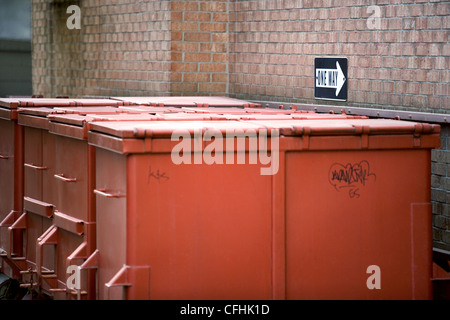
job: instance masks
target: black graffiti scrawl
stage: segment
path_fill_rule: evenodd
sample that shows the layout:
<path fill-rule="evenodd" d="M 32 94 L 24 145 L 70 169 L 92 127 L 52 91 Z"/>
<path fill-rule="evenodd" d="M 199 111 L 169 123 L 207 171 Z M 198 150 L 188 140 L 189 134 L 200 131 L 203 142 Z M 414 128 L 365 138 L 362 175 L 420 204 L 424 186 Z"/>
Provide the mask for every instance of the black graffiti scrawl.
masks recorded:
<path fill-rule="evenodd" d="M 330 167 L 328 178 L 331 185 L 338 191 L 348 190 L 349 198 L 360 198 L 359 190 L 364 187 L 365 187 L 367 183 L 374 182 L 376 179 L 376 174 L 371 171 L 369 162 L 365 160 L 361 161 L 361 162 L 352 164 L 350 163 L 345 164 L 335 163 Z"/>

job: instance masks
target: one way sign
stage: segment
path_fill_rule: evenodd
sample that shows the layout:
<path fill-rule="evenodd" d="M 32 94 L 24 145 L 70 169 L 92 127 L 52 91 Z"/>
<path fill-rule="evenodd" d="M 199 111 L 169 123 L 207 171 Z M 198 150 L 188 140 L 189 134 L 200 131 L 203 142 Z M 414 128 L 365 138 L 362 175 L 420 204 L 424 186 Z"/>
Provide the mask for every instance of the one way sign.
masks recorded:
<path fill-rule="evenodd" d="M 348 80 L 347 75 L 348 63 L 347 58 L 324 57 L 326 58 L 315 58 L 315 98 L 320 99 L 347 101 L 347 84 Z"/>

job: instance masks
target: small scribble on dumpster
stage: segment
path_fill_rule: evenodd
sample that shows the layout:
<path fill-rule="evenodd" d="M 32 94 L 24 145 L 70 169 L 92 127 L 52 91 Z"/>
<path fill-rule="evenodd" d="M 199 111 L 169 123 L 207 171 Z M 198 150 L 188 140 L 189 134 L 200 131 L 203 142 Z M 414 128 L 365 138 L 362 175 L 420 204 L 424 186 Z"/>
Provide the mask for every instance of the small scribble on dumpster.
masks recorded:
<path fill-rule="evenodd" d="M 352 164 L 350 163 L 345 164 L 338 163 L 334 163 L 330 168 L 328 177 L 331 185 L 338 191 L 340 191 L 344 189 L 348 190 L 349 198 L 359 198 L 360 196 L 359 190 L 366 185 L 367 182 L 372 180 L 375 181 L 376 179 L 376 174 L 371 171 L 369 162 L 365 160 L 361 161 L 362 162 Z"/>

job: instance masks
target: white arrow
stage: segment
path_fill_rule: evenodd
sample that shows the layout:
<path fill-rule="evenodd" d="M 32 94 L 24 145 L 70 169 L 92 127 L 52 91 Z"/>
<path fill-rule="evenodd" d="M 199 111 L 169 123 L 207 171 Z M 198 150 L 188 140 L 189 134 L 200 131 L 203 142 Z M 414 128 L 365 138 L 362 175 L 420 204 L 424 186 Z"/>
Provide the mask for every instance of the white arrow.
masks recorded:
<path fill-rule="evenodd" d="M 336 89 L 336 96 L 338 96 L 346 80 L 346 78 L 342 70 L 338 61 L 336 63 L 336 69 L 316 69 L 316 87 L 328 88 L 332 88 Z"/>

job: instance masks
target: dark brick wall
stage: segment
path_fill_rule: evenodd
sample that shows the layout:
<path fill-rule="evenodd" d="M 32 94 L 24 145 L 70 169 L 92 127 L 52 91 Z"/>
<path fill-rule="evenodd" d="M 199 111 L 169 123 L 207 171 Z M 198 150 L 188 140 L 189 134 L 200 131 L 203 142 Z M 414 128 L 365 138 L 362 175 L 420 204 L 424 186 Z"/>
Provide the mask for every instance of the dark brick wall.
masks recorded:
<path fill-rule="evenodd" d="M 434 247 L 450 251 L 450 151 L 448 147 L 450 146 L 450 125 L 441 125 L 441 149 L 437 150 L 432 150 L 431 185 L 431 197 L 433 208 L 433 241 Z"/>

